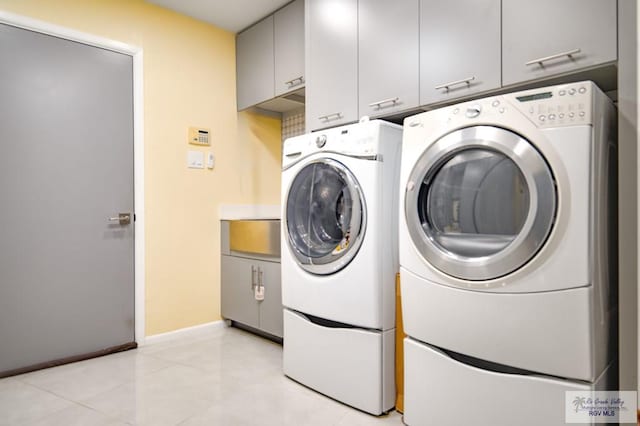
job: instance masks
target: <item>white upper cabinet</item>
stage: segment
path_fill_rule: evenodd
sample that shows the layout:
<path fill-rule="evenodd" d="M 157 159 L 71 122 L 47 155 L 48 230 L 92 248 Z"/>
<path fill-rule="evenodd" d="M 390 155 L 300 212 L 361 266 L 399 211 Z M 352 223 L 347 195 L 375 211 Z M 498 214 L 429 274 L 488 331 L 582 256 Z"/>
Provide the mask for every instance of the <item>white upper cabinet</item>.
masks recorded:
<path fill-rule="evenodd" d="M 424 105 L 498 88 L 501 83 L 500 0 L 420 0 L 420 104 Z"/>
<path fill-rule="evenodd" d="M 279 96 L 293 90 L 296 90 L 304 86 L 305 77 L 304 66 L 304 0 L 296 0 L 278 11 L 274 15 L 274 38 L 275 44 L 274 48 L 275 66 L 275 96 Z"/>
<path fill-rule="evenodd" d="M 274 97 L 274 37 L 273 16 L 269 16 L 246 30 L 238 34 L 236 38 L 237 96 L 237 105 L 239 111 Z"/>
<path fill-rule="evenodd" d="M 398 0 L 394 1 L 360 0 L 358 4 L 358 55 L 359 115 L 379 116 L 418 107 L 419 101 L 419 0 Z"/>
<path fill-rule="evenodd" d="M 525 81 L 542 78 L 552 75 L 564 73 L 617 60 L 617 0 L 505 0 L 502 3 L 503 86 Z"/>
<path fill-rule="evenodd" d="M 305 12 L 306 55 L 306 121 L 307 131 L 339 125 L 357 120 L 358 59 L 357 50 L 357 0 L 307 0 Z"/>

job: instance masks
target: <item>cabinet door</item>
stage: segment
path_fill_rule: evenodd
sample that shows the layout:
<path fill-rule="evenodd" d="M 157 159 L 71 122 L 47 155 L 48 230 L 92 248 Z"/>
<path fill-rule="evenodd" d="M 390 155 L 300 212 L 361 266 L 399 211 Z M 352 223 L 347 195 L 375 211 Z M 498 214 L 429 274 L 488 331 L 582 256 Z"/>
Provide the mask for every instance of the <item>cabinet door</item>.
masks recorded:
<path fill-rule="evenodd" d="M 616 60 L 617 56 L 617 0 L 509 0 L 503 2 L 502 20 L 503 34 L 503 84 L 507 85 L 519 82 L 571 71 Z"/>
<path fill-rule="evenodd" d="M 222 255 L 221 258 L 221 313 L 224 318 L 236 321 L 257 328 L 259 327 L 259 308 L 258 303 L 255 299 L 252 281 L 257 283 L 257 266 L 254 265 L 257 261 L 231 256 Z"/>
<path fill-rule="evenodd" d="M 274 14 L 274 37 L 275 43 L 274 47 L 275 65 L 275 95 L 278 96 L 293 90 L 301 88 L 304 84 L 304 4 L 304 0 L 296 0 Z"/>
<path fill-rule="evenodd" d="M 306 117 L 307 131 L 334 126 L 357 120 L 357 0 L 308 0 L 306 4 L 305 17 L 306 51 Z"/>
<path fill-rule="evenodd" d="M 257 262 L 260 269 L 260 282 L 264 287 L 264 299 L 260 304 L 260 329 L 266 332 L 279 337 L 283 337 L 283 310 L 281 288 L 281 272 L 280 263 L 268 262 Z"/>
<path fill-rule="evenodd" d="M 450 0 L 446 1 L 434 0 L 421 0 L 420 23 L 420 103 L 424 105 L 501 87 L 501 63 L 500 22 L 500 0 Z"/>
<path fill-rule="evenodd" d="M 237 89 L 237 104 L 238 110 L 242 110 L 274 97 L 274 19 L 272 15 L 259 22 L 236 36 Z"/>
<path fill-rule="evenodd" d="M 378 116 L 417 107 L 419 102 L 419 0 L 398 0 L 394 1 L 360 0 L 358 6 L 358 53 L 359 115 Z"/>

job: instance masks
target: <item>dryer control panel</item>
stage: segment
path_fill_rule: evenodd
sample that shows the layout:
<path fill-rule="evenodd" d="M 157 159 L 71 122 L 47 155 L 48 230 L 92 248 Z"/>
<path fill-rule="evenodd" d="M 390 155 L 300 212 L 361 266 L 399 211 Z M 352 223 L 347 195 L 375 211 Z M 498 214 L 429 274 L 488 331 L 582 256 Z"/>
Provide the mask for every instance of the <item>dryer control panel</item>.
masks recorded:
<path fill-rule="evenodd" d="M 591 124 L 592 118 L 593 83 L 589 81 L 580 82 L 554 86 L 540 89 L 534 89 L 503 95 L 510 103 L 527 116 L 539 127 L 555 127 L 584 124 Z"/>

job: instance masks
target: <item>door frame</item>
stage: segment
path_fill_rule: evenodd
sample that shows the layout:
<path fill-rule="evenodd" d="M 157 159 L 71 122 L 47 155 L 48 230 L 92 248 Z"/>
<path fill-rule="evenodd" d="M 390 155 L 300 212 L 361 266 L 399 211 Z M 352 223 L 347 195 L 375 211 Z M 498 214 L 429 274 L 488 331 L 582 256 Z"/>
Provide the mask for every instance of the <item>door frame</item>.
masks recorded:
<path fill-rule="evenodd" d="M 145 340 L 145 218 L 144 191 L 145 187 L 144 176 L 144 109 L 143 76 L 143 48 L 104 38 L 61 26 L 0 10 L 0 23 L 41 33 L 128 55 L 133 58 L 133 115 L 134 137 L 133 141 L 134 149 L 134 212 L 135 216 L 134 227 L 134 338 L 138 345 L 143 345 Z"/>

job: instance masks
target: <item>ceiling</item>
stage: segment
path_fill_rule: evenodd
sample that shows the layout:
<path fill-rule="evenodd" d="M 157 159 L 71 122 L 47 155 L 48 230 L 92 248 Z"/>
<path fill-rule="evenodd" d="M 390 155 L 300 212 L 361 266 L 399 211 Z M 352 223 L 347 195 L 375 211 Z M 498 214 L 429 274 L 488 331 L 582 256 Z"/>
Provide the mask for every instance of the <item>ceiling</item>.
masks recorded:
<path fill-rule="evenodd" d="M 195 18 L 212 24 L 218 27 L 235 33 L 247 27 L 273 12 L 291 1 L 292 0 L 235 0 L 231 1 L 227 0 L 146 0 L 149 2 Z"/>

